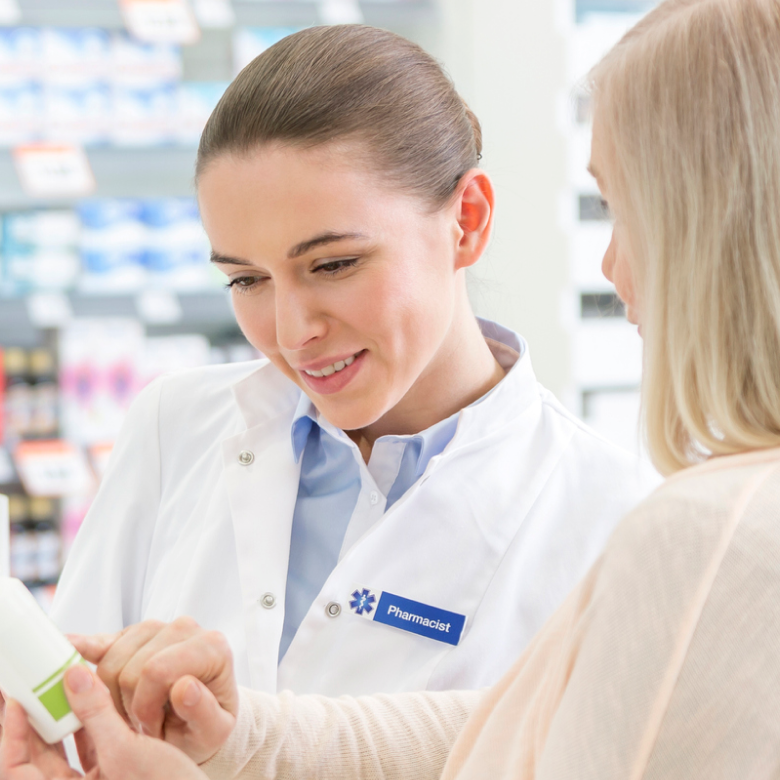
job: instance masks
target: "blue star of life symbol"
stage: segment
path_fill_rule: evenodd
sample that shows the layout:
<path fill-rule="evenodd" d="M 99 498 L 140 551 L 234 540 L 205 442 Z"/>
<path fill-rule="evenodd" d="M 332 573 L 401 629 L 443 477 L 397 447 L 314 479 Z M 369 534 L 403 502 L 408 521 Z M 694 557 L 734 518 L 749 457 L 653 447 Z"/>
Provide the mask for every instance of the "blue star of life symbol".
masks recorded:
<path fill-rule="evenodd" d="M 363 613 L 370 614 L 374 609 L 373 605 L 376 601 L 375 596 L 367 589 L 363 588 L 362 590 L 356 590 L 351 594 L 352 599 L 349 603 L 350 608 L 355 611 L 358 615 L 362 615 Z"/>

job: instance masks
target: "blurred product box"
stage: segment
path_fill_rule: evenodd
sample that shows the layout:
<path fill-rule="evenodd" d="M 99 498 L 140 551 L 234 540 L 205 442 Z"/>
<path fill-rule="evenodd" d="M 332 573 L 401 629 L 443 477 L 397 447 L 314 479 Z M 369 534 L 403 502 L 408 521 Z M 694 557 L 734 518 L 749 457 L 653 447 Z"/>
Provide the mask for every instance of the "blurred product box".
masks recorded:
<path fill-rule="evenodd" d="M 47 438 L 55 435 L 59 426 L 59 405 L 55 357 L 50 350 L 42 348 L 31 350 L 10 347 L 3 350 L 3 374 L 2 415 L 3 419 L 1 443 L 13 445 L 21 439 L 30 438 Z"/>
<path fill-rule="evenodd" d="M 145 249 L 146 229 L 142 219 L 143 206 L 139 201 L 132 199 L 105 199 L 82 202 L 77 209 L 82 224 L 81 243 L 81 258 L 83 266 L 83 275 L 79 282 L 79 288 L 85 292 L 104 293 L 133 291 L 143 286 L 146 276 L 143 262 Z"/>
<path fill-rule="evenodd" d="M 10 542 L 10 575 L 28 583 L 55 581 L 60 572 L 62 544 L 57 522 L 57 512 L 55 503 L 49 498 L 31 498 L 13 493 L 9 498 Z"/>
<path fill-rule="evenodd" d="M 132 319 L 77 319 L 59 332 L 61 428 L 64 438 L 81 446 L 112 440 L 116 437 L 128 408 L 139 388 L 138 367 L 142 359 L 144 346 L 144 330 L 142 324 Z"/>
<path fill-rule="evenodd" d="M 81 237 L 81 224 L 77 214 L 71 210 L 43 210 L 8 213 L 2 220 L 2 292 L 6 294 L 22 294 L 36 290 L 66 290 L 74 285 L 81 271 L 79 248 Z"/>
<path fill-rule="evenodd" d="M 91 28 L 0 28 L 0 146 L 13 146 L 39 141 L 51 141 L 90 145 L 111 144 L 128 147 L 143 147 L 177 143 L 196 144 L 206 120 L 227 86 L 224 82 L 181 83 L 182 67 L 180 48 L 174 45 L 142 43 L 123 33 Z"/>
<path fill-rule="evenodd" d="M 118 146 L 157 146 L 173 142 L 177 103 L 177 85 L 172 82 L 158 82 L 160 83 L 119 85 L 114 86 L 113 122 L 110 131 L 111 142 Z"/>
<path fill-rule="evenodd" d="M 205 289 L 209 286 L 211 277 L 209 264 L 210 244 L 202 227 L 196 202 L 190 198 L 168 198 L 144 201 L 142 205 L 142 220 L 146 228 L 144 262 L 151 283 L 172 290 L 185 292 Z"/>

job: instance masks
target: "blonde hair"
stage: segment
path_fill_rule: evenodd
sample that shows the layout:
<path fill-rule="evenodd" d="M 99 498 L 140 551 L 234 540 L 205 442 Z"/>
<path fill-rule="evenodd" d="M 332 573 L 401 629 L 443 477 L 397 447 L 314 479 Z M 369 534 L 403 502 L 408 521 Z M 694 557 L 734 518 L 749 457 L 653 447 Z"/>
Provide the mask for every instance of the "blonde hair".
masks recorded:
<path fill-rule="evenodd" d="M 594 70 L 590 76 L 596 122 L 609 150 L 609 194 L 630 240 L 632 263 L 644 311 L 643 413 L 648 446 L 655 465 L 666 474 L 690 465 L 710 453 L 720 455 L 780 445 L 780 0 L 666 0 L 634 27 Z"/>

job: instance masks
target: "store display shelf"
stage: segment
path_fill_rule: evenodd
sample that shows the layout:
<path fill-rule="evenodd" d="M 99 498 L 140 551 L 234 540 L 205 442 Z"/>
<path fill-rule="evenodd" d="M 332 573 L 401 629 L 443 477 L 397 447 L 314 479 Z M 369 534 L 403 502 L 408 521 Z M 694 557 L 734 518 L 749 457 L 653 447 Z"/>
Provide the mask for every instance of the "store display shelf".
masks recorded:
<path fill-rule="evenodd" d="M 149 324 L 147 330 L 150 335 L 165 335 L 192 332 L 199 332 L 219 341 L 221 336 L 228 338 L 236 334 L 237 328 L 228 296 L 222 289 L 198 293 L 176 293 L 181 310 L 180 318 L 168 324 Z M 22 297 L 0 299 L 0 345 L 35 346 L 41 342 L 42 332 L 30 318 L 28 300 Z M 113 295 L 89 295 L 70 293 L 68 297 L 74 317 L 87 317 L 138 318 L 138 296 L 129 294 Z"/>
<path fill-rule="evenodd" d="M 87 153 L 97 184 L 93 197 L 174 197 L 191 196 L 195 194 L 194 181 L 195 148 L 190 146 L 161 146 L 141 148 L 98 147 L 87 148 Z M 14 167 L 11 150 L 3 149 L 0 153 L 0 211 L 19 208 L 54 205 L 71 205 L 74 199 L 62 198 L 48 200 L 29 196 L 21 187 Z"/>
<path fill-rule="evenodd" d="M 123 26 L 117 0 L 81 0 L 76 9 L 62 0 L 18 0 L 22 13 L 22 24 L 34 26 L 94 26 L 108 28 L 119 28 Z M 319 4 L 316 0 L 233 0 L 237 25 L 254 26 L 305 26 L 320 23 Z M 362 0 L 360 6 L 367 24 L 384 27 L 392 27 L 400 23 L 404 25 L 435 22 L 438 16 L 434 0 Z"/>

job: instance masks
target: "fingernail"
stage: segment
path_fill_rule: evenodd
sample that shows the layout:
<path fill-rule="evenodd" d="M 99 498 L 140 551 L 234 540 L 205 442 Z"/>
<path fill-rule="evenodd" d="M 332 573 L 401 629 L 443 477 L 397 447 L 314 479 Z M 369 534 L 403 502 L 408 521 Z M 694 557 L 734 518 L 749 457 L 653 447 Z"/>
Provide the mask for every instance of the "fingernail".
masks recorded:
<path fill-rule="evenodd" d="M 92 688 L 93 684 L 93 678 L 89 671 L 81 665 L 77 665 L 70 668 L 66 673 L 65 677 L 67 685 L 71 691 L 77 694 L 82 693 Z"/>
<path fill-rule="evenodd" d="M 197 704 L 201 697 L 201 693 L 199 685 L 192 680 L 187 687 L 182 698 L 182 701 L 185 706 L 191 707 Z"/>

